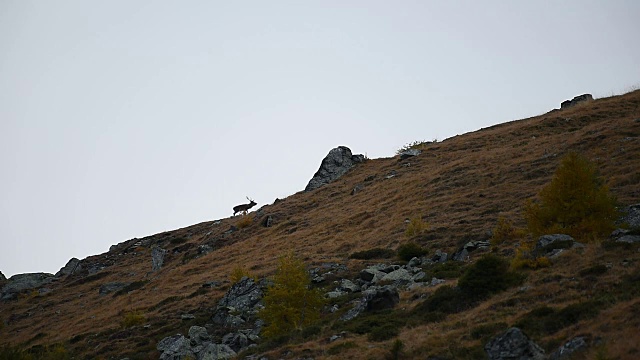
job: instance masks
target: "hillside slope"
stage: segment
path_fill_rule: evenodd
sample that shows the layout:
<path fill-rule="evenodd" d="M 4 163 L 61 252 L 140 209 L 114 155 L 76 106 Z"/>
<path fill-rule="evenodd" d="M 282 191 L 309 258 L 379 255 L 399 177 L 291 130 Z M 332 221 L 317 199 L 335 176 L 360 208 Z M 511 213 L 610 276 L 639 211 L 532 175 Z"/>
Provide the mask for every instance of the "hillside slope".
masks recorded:
<path fill-rule="evenodd" d="M 337 180 L 314 191 L 297 193 L 252 213 L 253 221 L 247 226 L 230 232 L 243 218 L 225 218 L 118 244 L 106 253 L 83 259 L 80 270 L 46 285 L 50 292 L 27 291 L 12 300 L 0 301 L 0 345 L 26 345 L 61 343 L 79 358 L 157 358 L 156 343 L 165 336 L 187 332 L 191 324 L 205 325 L 217 302 L 229 288 L 231 271 L 243 267 L 260 278 L 273 273 L 279 256 L 292 250 L 311 267 L 327 263 L 341 263 L 357 274 L 366 261 L 348 259 L 351 253 L 376 248 L 394 249 L 413 240 L 430 251 L 441 250 L 451 253 L 471 240 L 487 240 L 500 215 L 523 227 L 522 204 L 549 182 L 563 154 L 575 150 L 594 162 L 622 206 L 640 203 L 640 90 L 525 119 L 510 122 L 433 143 L 423 144 L 421 155 L 401 161 L 398 157 L 367 160 Z M 561 306 L 590 299 L 597 293 L 615 288 L 639 267 L 639 246 L 606 248 L 599 244 L 588 244 L 582 252 L 573 251 L 556 258 L 548 268 L 528 272 L 525 285 L 500 294 L 467 311 L 448 316 L 446 320 L 404 327 L 399 335 L 408 358 L 426 354 L 452 358 L 472 357 L 484 340 L 471 335 L 471 330 L 485 324 L 514 324 L 528 312 L 543 305 Z M 541 333 L 532 337 L 548 350 L 579 334 L 591 338 L 590 354 L 606 351 L 612 358 L 627 359 L 640 357 L 640 296 L 620 297 L 589 319 L 578 321 L 551 334 Z M 343 351 L 335 354 L 327 350 L 337 345 L 327 343 L 324 337 L 332 331 L 328 327 L 317 336 L 290 344 L 284 356 L 282 346 L 267 350 L 269 358 L 380 358 L 388 354 L 393 342 L 369 342 L 364 335 L 350 334 Z M 407 219 L 419 217 L 431 225 L 426 234 L 410 239 L 404 235 Z M 399 308 L 410 309 L 434 291 L 426 288 L 402 293 Z M 121 323 L 128 313 L 143 314 L 145 326 L 123 328 Z M 161 270 L 151 272 L 153 247 L 167 250 Z M 597 265 L 608 265 L 608 271 L 603 276 L 579 277 L 577 272 Z M 129 285 L 120 291 L 107 293 L 103 285 L 117 282 Z M 513 243 L 493 250 L 509 258 L 513 253 Z M 269 215 L 274 225 L 265 228 L 261 223 Z M 451 347 L 470 349 L 467 355 L 453 351 Z"/>

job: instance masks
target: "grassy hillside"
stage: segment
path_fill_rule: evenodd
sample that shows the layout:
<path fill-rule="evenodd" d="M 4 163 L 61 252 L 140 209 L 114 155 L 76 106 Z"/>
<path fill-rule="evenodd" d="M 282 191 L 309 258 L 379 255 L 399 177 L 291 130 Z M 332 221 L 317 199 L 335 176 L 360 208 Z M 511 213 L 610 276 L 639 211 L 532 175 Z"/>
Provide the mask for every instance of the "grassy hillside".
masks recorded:
<path fill-rule="evenodd" d="M 50 284 L 51 293 L 23 293 L 17 300 L 0 302 L 0 345 L 29 346 L 60 343 L 73 355 L 90 358 L 157 358 L 156 343 L 168 334 L 186 333 L 190 325 L 206 323 L 218 299 L 229 289 L 231 272 L 243 267 L 259 278 L 273 274 L 279 256 L 292 250 L 311 267 L 330 262 L 343 263 L 355 274 L 371 261 L 350 259 L 349 254 L 374 248 L 396 249 L 403 244 L 414 241 L 433 254 L 437 249 L 451 253 L 470 240 L 487 240 L 499 217 L 509 219 L 518 227 L 525 227 L 522 212 L 525 200 L 534 197 L 551 178 L 563 155 L 574 150 L 594 162 L 621 205 L 640 203 L 640 90 L 531 118 L 509 122 L 437 142 L 420 144 L 422 154 L 402 161 L 397 157 L 370 160 L 358 165 L 337 181 L 310 192 L 300 192 L 250 214 L 253 220 L 245 225 L 242 217 L 222 219 L 133 240 L 108 253 L 90 257 L 84 262 L 103 268 L 92 275 L 72 275 Z M 390 355 L 396 339 L 400 339 L 405 358 L 436 356 L 447 358 L 476 358 L 486 337 L 515 324 L 527 325 L 529 335 L 548 351 L 577 335 L 586 335 L 592 344 L 585 356 L 592 358 L 632 359 L 640 357 L 640 335 L 639 246 L 610 246 L 603 238 L 579 251 L 573 249 L 552 260 L 551 267 L 523 271 L 525 283 L 494 296 L 472 308 L 439 321 L 411 321 L 391 340 L 377 342 L 355 333 L 331 344 L 325 340 L 335 332 L 331 318 L 327 317 L 316 334 L 265 350 L 271 358 L 380 359 Z M 402 293 L 397 315 L 408 313 L 438 288 L 426 287 Z M 571 305 L 582 306 L 568 322 L 540 329 L 534 325 L 563 318 L 563 313 L 543 312 L 545 306 L 557 312 Z M 405 236 L 406 220 L 417 217 L 430 224 L 429 230 L 412 238 Z M 162 270 L 151 272 L 151 246 L 159 246 L 168 250 Z M 125 291 L 99 295 L 100 285 L 112 282 L 131 282 Z M 492 249 L 495 254 L 511 259 L 517 244 L 508 242 Z M 142 325 L 125 327 L 123 321 L 138 316 Z M 272 216 L 273 226 L 265 227 L 260 224 L 266 215 Z M 220 286 L 202 287 L 212 281 L 220 281 Z M 205 255 L 201 246 L 205 245 L 214 250 Z M 196 318 L 183 320 L 182 314 L 192 314 Z M 230 226 L 238 226 L 238 231 L 229 232 Z M 472 254 L 471 263 L 482 255 Z"/>

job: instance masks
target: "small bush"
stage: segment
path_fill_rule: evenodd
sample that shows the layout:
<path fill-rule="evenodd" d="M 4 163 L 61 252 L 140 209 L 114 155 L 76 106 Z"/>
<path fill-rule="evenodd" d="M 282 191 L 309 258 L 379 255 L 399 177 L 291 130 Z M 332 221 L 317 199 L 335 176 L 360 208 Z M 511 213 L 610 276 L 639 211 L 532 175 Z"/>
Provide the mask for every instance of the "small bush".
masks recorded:
<path fill-rule="evenodd" d="M 419 149 L 423 148 L 428 144 L 431 142 L 423 141 L 416 141 L 418 140 L 411 142 L 404 145 L 396 151 L 396 155 L 399 155 L 404 152 L 411 149 Z M 437 140 L 433 141 L 437 143 Z"/>
<path fill-rule="evenodd" d="M 579 271 L 579 275 L 583 277 L 590 276 L 598 276 L 603 274 L 607 272 L 608 270 L 607 266 L 602 264 L 598 264 L 581 270 Z"/>
<path fill-rule="evenodd" d="M 551 266 L 550 260 L 546 257 L 536 257 L 532 249 L 533 245 L 531 242 L 522 242 L 520 247 L 516 251 L 516 255 L 511 261 L 510 267 L 514 270 L 526 269 L 530 269 L 534 270 L 539 268 L 543 268 Z"/>
<path fill-rule="evenodd" d="M 145 317 L 141 312 L 137 311 L 134 311 L 130 312 L 126 312 L 121 322 L 121 327 L 126 329 L 135 326 L 144 324 L 146 322 L 146 318 Z"/>
<path fill-rule="evenodd" d="M 257 280 L 250 272 L 246 267 L 240 266 L 236 266 L 232 271 L 230 275 L 230 281 L 234 284 L 238 282 L 244 277 L 253 278 L 251 279 Z"/>
<path fill-rule="evenodd" d="M 312 324 L 319 319 L 321 310 L 324 304 L 324 298 L 318 289 L 310 289 L 310 279 L 303 262 L 291 253 L 281 258 L 277 272 L 273 279 L 273 283 L 269 286 L 263 299 L 265 307 L 259 312 L 259 316 L 266 324 L 263 333 L 266 338 L 271 338 L 290 333 L 295 330 L 300 330 Z"/>
<path fill-rule="evenodd" d="M 404 353 L 404 351 L 403 353 L 404 344 L 400 339 L 396 339 L 393 343 L 390 352 L 389 356 L 386 358 L 389 360 L 397 360 L 403 357 Z"/>
<path fill-rule="evenodd" d="M 451 314 L 463 311 L 470 307 L 471 303 L 470 299 L 464 295 L 464 294 L 460 289 L 446 285 L 440 287 L 422 303 L 416 306 L 415 311 L 422 319 L 428 322 L 442 320 L 446 314 Z"/>
<path fill-rule="evenodd" d="M 394 326 L 393 324 L 387 324 L 380 327 L 375 328 L 369 333 L 368 338 L 369 341 L 379 342 L 391 339 L 399 335 L 399 330 L 398 326 Z"/>
<path fill-rule="evenodd" d="M 241 229 L 245 228 L 249 226 L 253 223 L 254 215 L 252 214 L 243 214 L 240 218 L 236 223 L 236 227 L 240 229 Z"/>
<path fill-rule="evenodd" d="M 420 257 L 424 256 L 428 251 L 416 243 L 411 242 L 402 245 L 398 247 L 397 253 L 399 258 L 403 260 L 408 261 L 415 257 Z"/>
<path fill-rule="evenodd" d="M 392 258 L 397 254 L 393 250 L 387 249 L 377 248 L 373 248 L 373 249 L 357 252 L 350 255 L 349 258 L 354 259 L 364 260 L 377 259 L 385 259 Z"/>
<path fill-rule="evenodd" d="M 419 235 L 427 231 L 430 227 L 428 223 L 424 221 L 419 217 L 412 217 L 405 231 L 405 236 L 409 238 Z"/>
<path fill-rule="evenodd" d="M 511 221 L 503 217 L 499 217 L 495 227 L 492 232 L 491 244 L 494 246 L 497 246 L 504 243 L 508 243 L 516 239 L 522 238 L 526 235 L 524 230 L 516 228 Z"/>
<path fill-rule="evenodd" d="M 426 275 L 425 279 L 430 280 L 434 277 L 441 279 L 457 279 L 463 274 L 465 270 L 463 262 L 453 261 L 447 261 L 447 262 L 435 264 L 429 267 L 424 269 Z"/>
<path fill-rule="evenodd" d="M 590 240 L 608 235 L 615 228 L 614 223 L 619 216 L 616 206 L 616 200 L 609 192 L 608 188 L 599 177 L 593 164 L 578 154 L 571 152 L 564 157 L 551 182 L 542 189 L 539 194 L 540 202 L 529 201 L 525 208 L 525 215 L 529 231 L 535 236 L 556 233 L 562 233 L 570 235 L 577 239 Z"/>

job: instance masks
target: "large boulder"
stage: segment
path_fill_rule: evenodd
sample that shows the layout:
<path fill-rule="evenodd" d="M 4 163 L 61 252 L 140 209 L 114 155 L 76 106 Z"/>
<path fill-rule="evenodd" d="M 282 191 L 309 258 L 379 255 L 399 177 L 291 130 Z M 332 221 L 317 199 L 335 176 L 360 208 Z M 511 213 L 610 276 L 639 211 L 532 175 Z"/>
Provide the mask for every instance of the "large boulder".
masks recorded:
<path fill-rule="evenodd" d="M 561 105 L 561 109 L 564 109 L 572 107 L 578 104 L 586 102 L 593 101 L 593 96 L 590 94 L 584 94 L 576 96 L 571 100 L 567 100 L 562 102 Z"/>
<path fill-rule="evenodd" d="M 484 348 L 488 356 L 492 360 L 541 360 L 545 359 L 545 354 L 543 349 L 531 340 L 518 328 L 513 327 L 509 329 L 504 333 L 488 342 Z"/>
<path fill-rule="evenodd" d="M 374 311 L 393 308 L 399 301 L 399 293 L 395 287 L 387 285 L 382 287 L 374 286 L 369 288 L 363 292 L 364 296 L 355 303 L 354 307 L 345 313 L 340 319 L 344 321 L 349 321 L 366 311 Z"/>
<path fill-rule="evenodd" d="M 584 337 L 576 337 L 566 343 L 559 348 L 550 355 L 549 360 L 562 360 L 567 359 L 574 358 L 574 354 L 585 350 L 588 346 L 587 342 L 586 342 Z"/>
<path fill-rule="evenodd" d="M 151 257 L 152 255 L 152 271 L 156 271 L 160 270 L 163 265 L 165 256 L 167 252 L 168 251 L 157 246 L 152 248 Z"/>
<path fill-rule="evenodd" d="M 237 353 L 231 349 L 228 345 L 222 344 L 215 344 L 209 343 L 198 355 L 198 360 L 213 360 L 230 359 L 236 357 Z"/>
<path fill-rule="evenodd" d="M 26 290 L 36 289 L 50 283 L 54 280 L 54 275 L 47 273 L 28 273 L 24 274 L 17 274 L 10 277 L 0 291 L 0 299 L 8 299 L 13 298 L 16 294 Z"/>
<path fill-rule="evenodd" d="M 544 235 L 539 237 L 535 246 L 533 252 L 538 255 L 546 255 L 554 250 L 561 249 L 567 249 L 573 247 L 576 242 L 573 237 L 565 234 L 553 234 L 549 235 Z"/>
<path fill-rule="evenodd" d="M 320 167 L 306 186 L 305 191 L 310 191 L 316 189 L 337 179 L 343 175 L 356 164 L 364 161 L 364 155 L 352 155 L 351 150 L 344 146 L 339 146 L 339 147 L 332 149 L 327 156 L 323 159 Z"/>
<path fill-rule="evenodd" d="M 252 278 L 244 277 L 232 286 L 218 303 L 216 310 L 212 318 L 213 322 L 219 325 L 232 328 L 237 328 L 242 326 L 256 314 L 264 293 L 262 284 L 255 282 Z"/>
<path fill-rule="evenodd" d="M 626 210 L 626 213 L 622 220 L 624 220 L 622 221 L 630 226 L 628 227 L 635 228 L 640 228 L 640 204 L 630 205 Z"/>
<path fill-rule="evenodd" d="M 181 360 L 189 358 L 195 358 L 195 354 L 191 351 L 190 340 L 180 334 L 175 335 L 167 337 L 161 340 L 157 345 L 157 350 L 161 352 L 159 359 L 162 360 Z"/>

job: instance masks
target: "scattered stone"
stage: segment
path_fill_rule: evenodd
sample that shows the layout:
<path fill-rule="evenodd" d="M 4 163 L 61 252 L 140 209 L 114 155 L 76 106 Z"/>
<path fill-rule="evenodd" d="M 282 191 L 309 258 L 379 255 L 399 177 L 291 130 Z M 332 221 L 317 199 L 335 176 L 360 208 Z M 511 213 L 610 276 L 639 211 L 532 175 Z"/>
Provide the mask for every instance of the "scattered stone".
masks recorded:
<path fill-rule="evenodd" d="M 640 235 L 624 235 L 615 240 L 617 241 L 615 242 L 624 243 L 635 243 L 640 242 Z"/>
<path fill-rule="evenodd" d="M 371 175 L 367 176 L 364 180 L 365 182 L 369 182 L 374 180 L 376 177 L 376 175 Z"/>
<path fill-rule="evenodd" d="M 238 354 L 232 350 L 229 346 L 222 344 L 213 344 L 209 343 L 199 354 L 198 360 L 211 360 L 230 359 L 236 356 Z"/>
<path fill-rule="evenodd" d="M 243 349 L 249 346 L 249 340 L 247 336 L 242 333 L 238 332 L 236 333 L 230 333 L 225 335 L 222 339 L 222 344 L 229 346 L 233 351 L 238 352 Z"/>
<path fill-rule="evenodd" d="M 181 320 L 185 321 L 187 320 L 191 320 L 195 319 L 195 315 L 191 314 L 187 314 L 189 313 L 185 314 L 182 314 L 181 316 Z"/>
<path fill-rule="evenodd" d="M 446 280 L 442 279 L 440 279 L 433 277 L 430 283 L 431 286 L 435 286 L 446 282 Z"/>
<path fill-rule="evenodd" d="M 322 161 L 320 168 L 314 175 L 305 188 L 305 191 L 310 191 L 316 189 L 337 179 L 344 174 L 356 164 L 364 161 L 364 155 L 352 155 L 351 151 L 348 147 L 340 146 L 339 147 L 332 149 L 326 157 Z"/>
<path fill-rule="evenodd" d="M 586 102 L 593 101 L 593 96 L 590 94 L 584 94 L 576 96 L 571 100 L 567 100 L 562 102 L 561 105 L 561 109 L 564 109 L 572 107 L 578 104 Z"/>
<path fill-rule="evenodd" d="M 492 360 L 523 360 L 527 359 L 534 360 L 541 360 L 545 359 L 545 354 L 543 349 L 531 340 L 518 328 L 513 327 L 509 329 L 504 333 L 488 342 L 484 348 L 488 356 Z"/>
<path fill-rule="evenodd" d="M 217 281 L 213 280 L 215 281 L 210 281 L 203 284 L 202 285 L 203 288 L 216 288 L 221 286 L 222 284 L 222 282 L 221 281 Z"/>
<path fill-rule="evenodd" d="M 357 285 L 351 281 L 347 279 L 342 279 L 340 284 L 339 289 L 340 290 L 347 292 L 351 292 L 352 293 L 361 291 L 361 287 Z"/>
<path fill-rule="evenodd" d="M 575 241 L 571 236 L 563 234 L 552 234 L 550 235 L 544 235 L 539 237 L 533 252 L 540 255 L 545 255 L 556 249 L 566 249 L 570 248 L 574 245 Z"/>
<path fill-rule="evenodd" d="M 385 179 L 390 179 L 396 176 L 397 174 L 398 173 L 394 170 L 392 170 L 386 177 L 385 175 Z"/>
<path fill-rule="evenodd" d="M 375 286 L 364 291 L 364 297 L 355 302 L 355 306 L 344 314 L 339 320 L 348 321 L 356 317 L 365 311 L 373 311 L 393 308 L 399 301 L 399 293 L 395 287 L 386 285 L 388 286 L 379 287 Z"/>
<path fill-rule="evenodd" d="M 365 281 L 374 283 L 386 275 L 387 274 L 375 268 L 369 268 L 363 269 L 360 273 L 360 278 Z"/>
<path fill-rule="evenodd" d="M 361 185 L 356 185 L 358 186 L 354 187 L 350 194 L 353 195 L 354 195 L 359 192 L 363 189 L 363 186 Z"/>
<path fill-rule="evenodd" d="M 181 334 L 176 335 L 167 337 L 161 340 L 157 345 L 156 349 L 162 353 L 159 359 L 164 360 L 184 359 L 188 357 L 195 358 L 195 354 L 191 351 L 190 346 L 190 341 Z"/>
<path fill-rule="evenodd" d="M 585 350 L 588 345 L 584 337 L 576 337 L 563 345 L 555 351 L 550 355 L 549 360 L 559 360 L 568 359 L 572 358 L 574 353 Z"/>
<path fill-rule="evenodd" d="M 164 258 L 167 252 L 167 250 L 161 248 L 156 246 L 154 246 L 151 253 L 152 259 L 152 271 L 156 271 L 160 270 L 164 262 Z"/>
<path fill-rule="evenodd" d="M 431 259 L 431 261 L 437 263 L 441 263 L 446 262 L 448 258 L 448 254 L 447 253 L 437 249 L 434 255 Z"/>
<path fill-rule="evenodd" d="M 264 282 L 260 283 L 256 283 L 252 278 L 244 277 L 232 286 L 218 303 L 214 314 L 211 319 L 216 324 L 233 328 L 240 327 L 252 318 L 258 312 L 259 304 L 264 294 L 263 290 Z"/>
<path fill-rule="evenodd" d="M 396 284 L 407 284 L 412 281 L 413 275 L 409 273 L 406 269 L 401 268 L 388 273 L 383 276 L 380 281 L 387 282 L 392 282 Z"/>
<path fill-rule="evenodd" d="M 400 153 L 400 159 L 402 160 L 419 155 L 421 154 L 421 150 L 415 149 L 409 149 Z"/>
<path fill-rule="evenodd" d="M 80 271 L 82 268 L 80 264 L 81 262 L 78 258 L 73 258 L 68 261 L 66 265 L 58 271 L 54 276 L 59 277 L 71 275 L 77 271 Z"/>
<path fill-rule="evenodd" d="M 204 342 L 211 341 L 211 337 L 208 333 L 206 329 L 206 328 L 199 326 L 191 326 L 189 330 L 188 335 L 190 339 L 190 344 L 193 346 L 201 345 Z"/>

